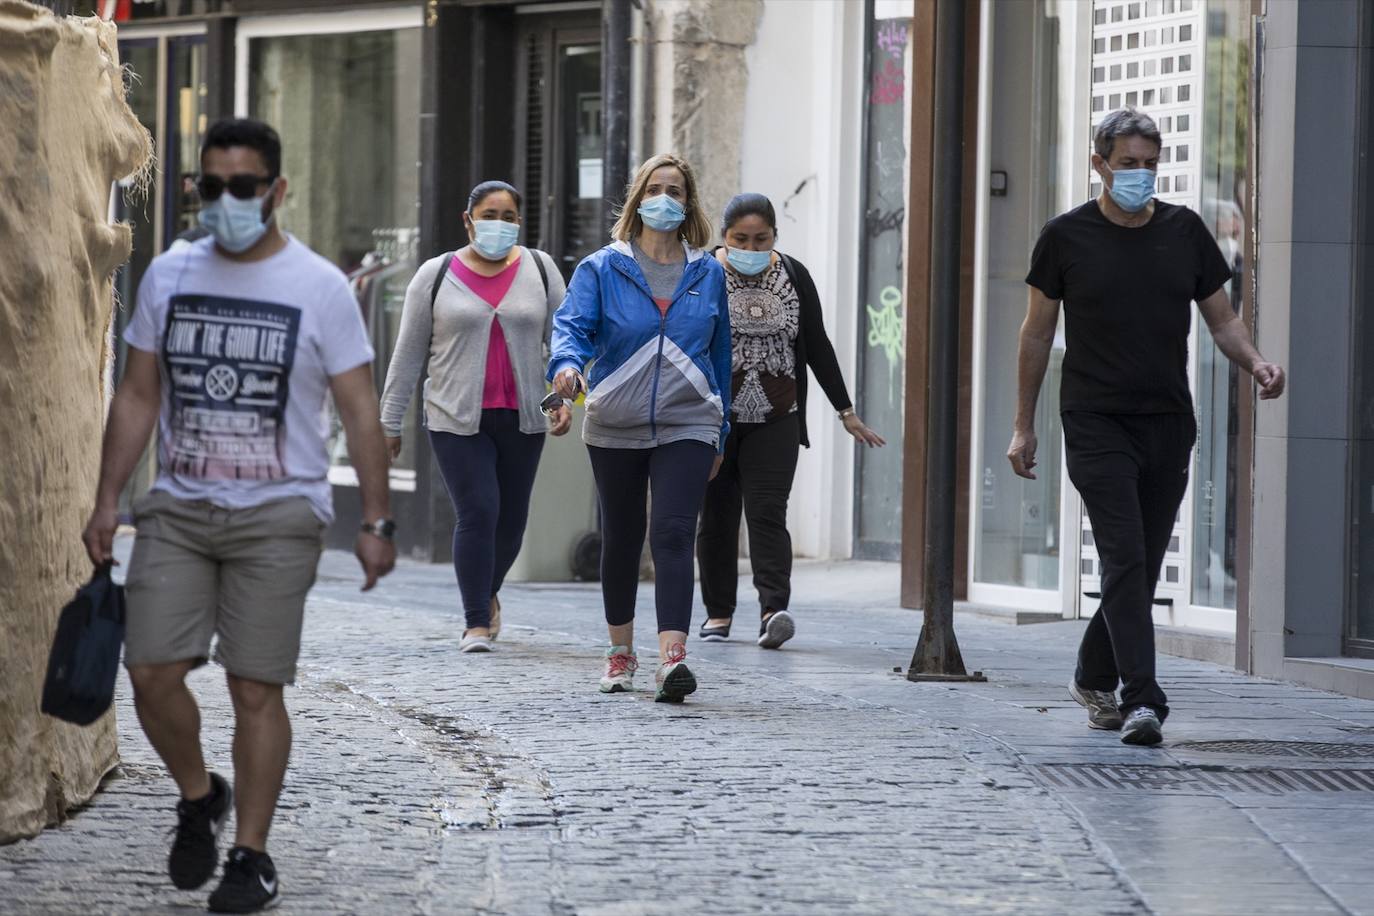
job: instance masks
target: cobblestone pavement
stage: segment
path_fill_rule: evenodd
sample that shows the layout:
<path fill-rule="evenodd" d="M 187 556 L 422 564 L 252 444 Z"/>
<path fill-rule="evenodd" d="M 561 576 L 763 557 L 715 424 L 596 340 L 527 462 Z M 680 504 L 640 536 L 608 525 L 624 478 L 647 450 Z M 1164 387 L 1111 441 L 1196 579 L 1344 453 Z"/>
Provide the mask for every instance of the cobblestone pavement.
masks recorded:
<path fill-rule="evenodd" d="M 1328 770 L 1368 779 L 1374 760 L 1220 756 L 1185 746 L 1194 741 L 1275 738 L 1336 743 L 1353 755 L 1374 741 L 1374 703 L 1253 679 L 1201 663 L 1167 659 L 1160 667 L 1174 706 L 1163 751 L 1122 747 L 1114 735 L 1091 732 L 1063 690 L 1081 623 L 1017 627 L 961 615 L 958 630 L 966 659 L 991 678 L 983 685 L 912 684 L 893 670 L 908 663 L 920 615 L 892 608 L 896 571 L 880 564 L 800 564 L 797 577 L 798 638 L 780 653 L 756 649 L 745 613 L 732 643 L 689 646 L 702 689 L 682 707 L 652 703 L 653 627 L 640 634 L 639 693 L 606 697 L 594 689 L 604 637 L 595 585 L 509 586 L 503 594 L 506 631 L 491 656 L 460 656 L 454 648 L 461 629 L 451 568 L 405 564 L 374 593 L 360 596 L 352 557 L 330 553 L 311 599 L 300 682 L 288 695 L 296 730 L 292 765 L 272 841 L 289 913 L 587 914 L 776 913 L 1259 914 L 1374 913 L 1374 876 L 1367 864 L 1374 837 L 1374 790 L 1338 789 Z M 0 848 L 0 913 L 199 911 L 207 892 L 176 892 L 163 873 L 175 791 L 139 730 L 124 684 L 118 709 L 124 763 L 86 811 L 37 839 Z M 230 720 L 221 671 L 209 665 L 194 674 L 211 765 L 228 771 Z"/>

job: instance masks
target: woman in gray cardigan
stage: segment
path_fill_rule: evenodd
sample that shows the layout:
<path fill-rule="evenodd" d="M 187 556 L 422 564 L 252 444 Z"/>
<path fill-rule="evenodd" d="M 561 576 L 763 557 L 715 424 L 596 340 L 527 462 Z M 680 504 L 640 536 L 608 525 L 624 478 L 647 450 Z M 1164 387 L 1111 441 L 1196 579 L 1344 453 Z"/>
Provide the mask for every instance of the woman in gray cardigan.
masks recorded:
<path fill-rule="evenodd" d="M 519 233 L 521 198 L 517 190 L 505 182 L 487 181 L 473 189 L 463 218 L 471 244 L 422 264 L 407 290 L 399 333 L 381 401 L 381 419 L 393 460 L 400 454 L 403 419 L 427 358 L 428 371 L 423 390 L 425 424 L 456 513 L 452 556 L 467 623 L 460 645 L 462 652 L 489 652 L 500 630 L 500 605 L 496 596 L 521 547 L 535 477 L 546 431 L 563 436 L 572 424 L 568 406 L 557 407 L 546 419 L 539 408 L 546 392 L 544 372 L 551 317 L 565 295 L 565 283 L 548 254 L 515 245 Z"/>

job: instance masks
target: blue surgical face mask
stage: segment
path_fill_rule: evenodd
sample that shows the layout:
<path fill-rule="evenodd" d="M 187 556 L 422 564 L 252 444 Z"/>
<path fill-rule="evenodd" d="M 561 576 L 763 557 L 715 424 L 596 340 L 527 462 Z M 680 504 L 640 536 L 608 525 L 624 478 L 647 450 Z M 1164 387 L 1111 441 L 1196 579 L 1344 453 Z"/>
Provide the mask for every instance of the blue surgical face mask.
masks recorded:
<path fill-rule="evenodd" d="M 516 243 L 519 235 L 519 224 L 501 220 L 479 220 L 473 222 L 474 230 L 471 244 L 481 256 L 490 260 L 500 260 L 505 258 Z"/>
<path fill-rule="evenodd" d="M 637 210 L 645 225 L 654 230 L 668 232 L 675 230 L 684 222 L 686 212 L 682 204 L 665 194 L 643 200 Z"/>
<path fill-rule="evenodd" d="M 754 276 L 760 273 L 770 265 L 772 250 L 758 251 L 745 250 L 727 246 L 727 262 L 739 273 L 748 276 Z"/>
<path fill-rule="evenodd" d="M 1156 182 L 1155 170 L 1142 168 L 1112 171 L 1112 182 L 1109 192 L 1112 199 L 1125 211 L 1135 213 L 1145 208 L 1154 197 Z"/>
<path fill-rule="evenodd" d="M 225 192 L 216 200 L 203 205 L 198 214 L 199 224 L 211 233 L 220 247 L 234 254 L 242 253 L 253 247 L 265 234 L 272 219 L 270 214 L 265 220 L 262 215 L 267 195 L 245 200 L 238 199 Z"/>

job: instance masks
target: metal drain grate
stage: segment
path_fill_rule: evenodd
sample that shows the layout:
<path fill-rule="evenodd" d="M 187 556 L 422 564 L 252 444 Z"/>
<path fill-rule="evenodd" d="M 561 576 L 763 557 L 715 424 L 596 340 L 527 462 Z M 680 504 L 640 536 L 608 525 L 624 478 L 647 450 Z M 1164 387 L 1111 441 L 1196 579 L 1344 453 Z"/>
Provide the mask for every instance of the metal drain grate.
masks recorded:
<path fill-rule="evenodd" d="M 1138 789 L 1195 793 L 1202 791 L 1254 792 L 1277 794 L 1300 791 L 1336 792 L 1343 791 L 1374 792 L 1374 770 L 1188 767 L 1061 765 L 1043 765 L 1032 768 L 1044 783 L 1057 788 L 1105 790 Z"/>
<path fill-rule="evenodd" d="M 1224 740 L 1216 741 L 1182 742 L 1171 746 L 1172 750 L 1263 756 L 1273 756 L 1331 760 L 1374 759 L 1374 744 L 1308 742 L 1303 741 L 1247 740 Z"/>

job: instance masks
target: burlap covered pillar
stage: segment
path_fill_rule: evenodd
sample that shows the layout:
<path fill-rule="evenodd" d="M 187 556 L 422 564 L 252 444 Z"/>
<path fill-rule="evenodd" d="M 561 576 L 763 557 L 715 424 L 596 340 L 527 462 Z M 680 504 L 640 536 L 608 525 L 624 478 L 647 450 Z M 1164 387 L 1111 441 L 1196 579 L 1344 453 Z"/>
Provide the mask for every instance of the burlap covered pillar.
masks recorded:
<path fill-rule="evenodd" d="M 40 697 L 50 638 L 60 609 L 92 571 L 79 538 L 94 497 L 107 395 L 105 380 L 113 302 L 111 273 L 130 254 L 130 229 L 109 223 L 111 181 L 140 172 L 151 157 L 150 139 L 126 105 L 113 25 L 62 17 L 20 0 L 0 0 L 0 843 L 36 833 L 88 799 L 118 758 L 112 714 L 85 729 L 60 723 L 40 714 Z"/>

